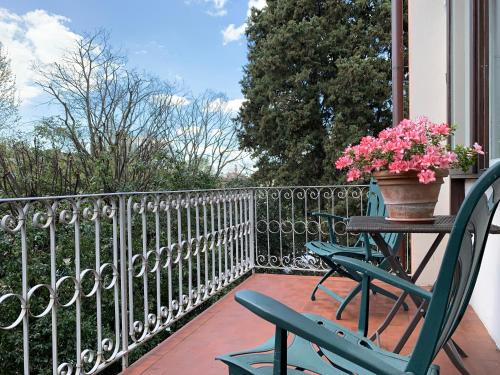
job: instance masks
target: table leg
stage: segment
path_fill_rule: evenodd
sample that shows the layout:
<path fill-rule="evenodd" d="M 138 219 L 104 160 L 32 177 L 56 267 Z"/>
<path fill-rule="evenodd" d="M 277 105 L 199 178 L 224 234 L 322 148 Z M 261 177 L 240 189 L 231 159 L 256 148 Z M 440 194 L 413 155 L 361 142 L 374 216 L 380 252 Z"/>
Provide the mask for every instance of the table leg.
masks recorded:
<path fill-rule="evenodd" d="M 445 353 L 453 364 L 462 375 L 471 375 L 465 366 L 462 358 L 467 356 L 465 352 L 451 339 L 444 346 Z M 413 332 L 421 318 L 423 318 L 424 315 L 428 306 L 428 301 L 425 301 L 418 310 L 415 314 L 400 340 L 397 344 L 393 350 L 393 352 L 399 354 L 402 349 Z"/>
<path fill-rule="evenodd" d="M 408 292 L 403 292 L 391 309 L 389 313 L 381 324 L 373 334 L 370 338 L 370 340 L 374 340 L 378 336 L 385 330 L 392 321 L 401 306 L 408 295 Z M 436 238 L 412 277 L 411 277 L 410 281 L 415 283 L 425 268 L 441 242 L 445 235 L 446 234 L 439 234 Z"/>
<path fill-rule="evenodd" d="M 399 354 L 402 349 L 413 332 L 418 324 L 420 320 L 424 315 L 428 306 L 428 301 L 424 301 L 419 307 L 413 317 L 403 334 L 399 341 L 394 348 L 392 352 Z"/>
<path fill-rule="evenodd" d="M 411 282 L 411 278 L 406 273 L 403 268 L 401 264 L 396 258 L 387 244 L 383 238 L 380 233 L 371 233 L 371 235 L 378 248 L 382 253 L 389 264 L 393 272 L 395 272 L 397 276 Z M 418 306 L 422 303 L 421 298 L 410 294 L 410 298 L 414 301 L 415 305 Z"/>
<path fill-rule="evenodd" d="M 428 301 L 425 301 L 419 308 L 415 314 L 407 328 L 403 334 L 400 340 L 396 345 L 393 350 L 393 352 L 399 354 L 402 349 L 411 335 L 413 331 L 416 327 L 421 318 L 423 318 L 428 307 Z M 449 359 L 454 363 L 458 362 L 460 368 L 457 368 L 461 371 L 461 367 L 465 368 L 461 359 L 462 358 L 467 358 L 467 354 L 452 338 L 449 343 L 452 350 L 446 352 L 448 356 L 452 355 L 454 357 Z"/>
<path fill-rule="evenodd" d="M 372 237 L 380 250 L 386 258 L 392 269 L 398 276 L 411 282 L 415 282 L 423 271 L 445 234 L 439 234 L 421 263 L 418 268 L 413 277 L 410 278 L 404 271 L 401 265 L 392 253 L 380 234 L 373 232 Z M 418 309 L 411 322 L 400 341 L 395 348 L 400 351 L 415 328 L 421 318 L 425 313 L 426 301 L 422 303 L 422 299 L 409 294 Z M 463 362 L 457 349 L 451 339 L 444 346 L 446 354 L 454 365 L 462 375 L 470 375 Z M 393 308 L 395 311 L 388 321 L 384 328 L 391 322 L 395 314 L 408 294 L 403 293 L 396 303 L 395 306 L 399 303 L 399 307 Z M 372 337 L 379 335 L 378 329 Z"/>

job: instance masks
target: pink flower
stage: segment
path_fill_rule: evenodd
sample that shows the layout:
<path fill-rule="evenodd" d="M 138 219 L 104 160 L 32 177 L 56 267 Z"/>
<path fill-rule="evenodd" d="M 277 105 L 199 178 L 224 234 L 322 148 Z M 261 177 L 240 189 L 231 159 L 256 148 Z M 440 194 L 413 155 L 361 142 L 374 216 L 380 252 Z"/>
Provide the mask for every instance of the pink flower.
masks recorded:
<path fill-rule="evenodd" d="M 378 138 L 382 140 L 383 140 L 387 139 L 390 135 L 390 128 L 388 128 L 383 130 L 379 133 Z"/>
<path fill-rule="evenodd" d="M 483 155 L 484 155 L 484 152 L 481 145 L 479 145 L 476 141 L 473 145 L 473 147 L 476 153 Z"/>
<path fill-rule="evenodd" d="M 398 125 L 398 127 L 412 127 L 413 125 L 412 121 L 409 119 L 403 119 Z"/>
<path fill-rule="evenodd" d="M 360 170 L 358 169 L 352 169 L 347 172 L 347 181 L 350 182 L 351 182 L 360 178 L 361 176 L 362 175 Z"/>
<path fill-rule="evenodd" d="M 445 152 L 441 157 L 439 161 L 439 167 L 443 169 L 447 169 L 451 167 L 451 165 L 457 161 L 457 155 L 453 152 Z"/>
<path fill-rule="evenodd" d="M 378 171 L 379 170 L 387 164 L 386 160 L 382 159 L 374 159 L 372 163 L 372 167 L 376 170 Z"/>
<path fill-rule="evenodd" d="M 392 173 L 397 174 L 403 172 L 405 172 L 409 170 L 409 162 L 407 161 L 401 160 L 399 161 L 395 161 L 389 164 L 389 171 Z"/>
<path fill-rule="evenodd" d="M 430 121 L 429 120 L 427 116 L 420 116 L 413 122 L 417 125 L 422 126 L 427 126 Z"/>
<path fill-rule="evenodd" d="M 433 170 L 425 169 L 418 173 L 419 182 L 425 184 L 427 184 L 436 180 L 435 176 L 435 172 Z"/>
<path fill-rule="evenodd" d="M 449 135 L 450 131 L 450 128 L 448 124 L 443 123 L 441 124 L 431 124 L 430 126 L 430 130 L 431 134 L 436 135 Z"/>
<path fill-rule="evenodd" d="M 427 169 L 428 168 L 432 166 L 439 166 L 441 161 L 442 155 L 442 149 L 441 149 L 437 146 L 431 145 L 426 148 L 425 153 L 422 157 L 420 163 L 422 167 Z"/>
<path fill-rule="evenodd" d="M 414 170 L 418 170 L 422 169 L 421 167 L 421 163 L 422 157 L 419 155 L 413 155 L 411 159 L 409 161 L 409 169 Z"/>
<path fill-rule="evenodd" d="M 335 163 L 335 165 L 337 169 L 342 169 L 352 165 L 353 161 L 351 157 L 347 156 L 341 156 Z"/>
<path fill-rule="evenodd" d="M 375 137 L 370 135 L 363 137 L 357 145 L 347 147 L 342 156 L 334 163 L 338 169 L 347 168 L 347 181 L 353 181 L 373 172 L 387 170 L 395 174 L 411 171 L 417 171 L 420 183 L 429 183 L 435 180 L 435 169 L 448 169 L 454 167 L 457 163 L 457 153 L 448 150 L 447 137 L 453 133 L 453 128 L 444 123 L 433 123 L 426 117 L 421 116 L 413 120 L 407 119 L 402 120 L 397 126 L 384 129 Z M 469 154 L 483 154 L 482 148 L 477 143 L 471 148 L 466 148 L 465 152 Z"/>

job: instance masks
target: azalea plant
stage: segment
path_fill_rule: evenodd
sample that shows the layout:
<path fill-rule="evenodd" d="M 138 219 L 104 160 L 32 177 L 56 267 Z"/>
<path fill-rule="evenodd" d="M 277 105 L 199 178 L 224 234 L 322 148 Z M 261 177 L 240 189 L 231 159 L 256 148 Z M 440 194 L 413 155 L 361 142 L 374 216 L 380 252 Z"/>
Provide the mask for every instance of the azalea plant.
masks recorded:
<path fill-rule="evenodd" d="M 337 169 L 347 169 L 347 178 L 349 182 L 363 178 L 377 171 L 387 171 L 391 173 L 398 174 L 410 171 L 416 171 L 420 183 L 427 184 L 436 180 L 436 170 L 442 169 L 459 168 L 466 171 L 475 163 L 478 154 L 484 154 L 481 146 L 476 143 L 471 147 L 459 145 L 453 151 L 447 143 L 448 137 L 453 134 L 454 128 L 445 123 L 433 123 L 426 117 L 420 117 L 415 120 L 404 119 L 399 125 L 382 130 L 377 137 L 369 136 L 363 137 L 358 145 L 347 147 L 340 158 L 335 163 Z"/>

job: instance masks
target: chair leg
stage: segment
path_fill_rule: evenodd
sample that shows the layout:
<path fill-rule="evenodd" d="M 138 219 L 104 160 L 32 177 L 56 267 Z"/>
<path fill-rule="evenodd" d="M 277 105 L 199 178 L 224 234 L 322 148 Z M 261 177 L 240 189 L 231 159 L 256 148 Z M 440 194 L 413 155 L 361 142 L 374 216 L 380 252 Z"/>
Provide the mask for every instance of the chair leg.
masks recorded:
<path fill-rule="evenodd" d="M 452 344 L 450 339 L 450 341 L 445 344 L 444 349 L 449 359 L 462 375 L 472 375 L 465 366 L 465 365 L 460 357 L 460 355 Z"/>
<path fill-rule="evenodd" d="M 370 291 L 371 279 L 368 275 L 364 275 L 361 284 L 361 297 L 360 310 L 358 324 L 358 329 L 361 334 L 366 337 L 368 332 L 369 315 L 370 295 Z"/>
<path fill-rule="evenodd" d="M 394 300 L 397 301 L 399 297 L 392 293 L 376 285 L 371 284 L 371 288 L 374 293 L 378 293 Z M 404 302 L 402 303 L 404 311 L 408 311 L 409 309 L 408 305 Z"/>
<path fill-rule="evenodd" d="M 315 295 L 320 285 L 325 281 L 331 276 L 334 274 L 335 270 L 333 269 L 332 269 L 326 273 L 317 284 L 313 290 L 310 298 L 313 302 L 315 299 Z"/>
<path fill-rule="evenodd" d="M 287 370 L 287 331 L 279 327 L 276 327 L 275 340 L 275 346 L 273 366 L 273 374 L 279 375 L 286 374 Z"/>
<path fill-rule="evenodd" d="M 452 342 L 455 348 L 459 354 L 462 358 L 467 358 L 468 356 L 468 355 L 464 350 L 464 349 L 459 346 L 455 340 L 451 339 Z"/>
<path fill-rule="evenodd" d="M 240 370 L 241 369 L 237 369 L 231 370 L 230 368 L 229 373 L 229 375 L 245 375 L 250 374 L 246 371 Z"/>
<path fill-rule="evenodd" d="M 251 374 L 247 371 L 232 365 L 228 364 L 228 374 L 231 375 L 248 375 Z"/>
<path fill-rule="evenodd" d="M 345 298 L 339 307 L 336 314 L 336 319 L 341 321 L 341 317 L 342 313 L 346 307 L 350 302 L 361 290 L 361 283 L 359 283 L 356 287 L 351 290 L 351 291 Z"/>

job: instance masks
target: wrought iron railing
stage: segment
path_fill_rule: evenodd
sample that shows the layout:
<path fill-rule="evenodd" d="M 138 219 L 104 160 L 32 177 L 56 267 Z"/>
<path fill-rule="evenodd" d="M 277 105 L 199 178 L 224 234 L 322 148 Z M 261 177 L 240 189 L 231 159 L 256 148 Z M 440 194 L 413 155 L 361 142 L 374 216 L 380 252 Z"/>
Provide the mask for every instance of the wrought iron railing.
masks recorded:
<path fill-rule="evenodd" d="M 10 356 L 9 364 L 2 364 L 8 373 L 41 374 L 93 374 L 119 360 L 127 367 L 129 353 L 245 274 L 255 268 L 285 270 L 322 271 L 325 267 L 305 250 L 304 243 L 312 239 L 326 239 L 327 229 L 324 221 L 308 216 L 309 211 L 324 210 L 346 216 L 364 213 L 368 186 L 342 186 L 257 188 L 141 193 L 128 193 L 0 200 L 0 348 L 3 358 Z M 347 243 L 352 240 L 339 223 L 335 229 L 340 240 Z M 23 359 L 16 352 L 21 346 Z"/>
<path fill-rule="evenodd" d="M 255 214 L 256 250 L 255 263 L 256 267 L 289 271 L 323 271 L 325 266 L 320 260 L 307 253 L 304 244 L 311 240 L 326 240 L 328 234 L 327 221 L 310 215 L 313 211 L 324 211 L 346 217 L 364 214 L 366 210 L 368 185 L 337 185 L 335 186 L 311 186 L 269 187 L 256 189 L 255 196 Z M 354 236 L 345 232 L 345 222 L 339 221 L 333 226 L 338 241 L 346 244 L 352 242 Z"/>

